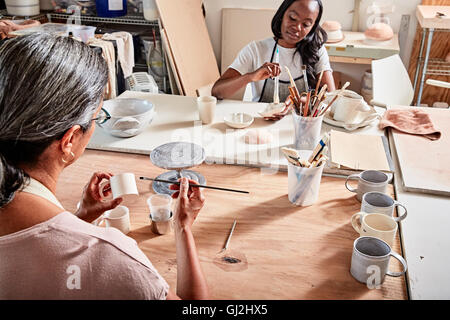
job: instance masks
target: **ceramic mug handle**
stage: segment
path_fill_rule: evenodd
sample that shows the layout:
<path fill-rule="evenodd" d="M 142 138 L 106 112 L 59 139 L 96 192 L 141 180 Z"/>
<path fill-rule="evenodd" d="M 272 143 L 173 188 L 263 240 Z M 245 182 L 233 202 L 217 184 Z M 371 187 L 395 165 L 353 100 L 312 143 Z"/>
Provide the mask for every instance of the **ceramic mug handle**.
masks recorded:
<path fill-rule="evenodd" d="M 358 212 L 360 213 L 355 213 L 351 218 L 351 223 L 355 231 L 361 234 L 362 224 L 362 220 L 361 220 L 365 214 L 366 213 Z M 358 225 L 357 220 L 359 218 L 359 223 Z"/>
<path fill-rule="evenodd" d="M 395 207 L 402 207 L 404 211 L 404 213 L 402 215 L 398 214 L 398 217 L 394 218 L 396 222 L 401 221 L 405 219 L 407 215 L 407 210 L 405 206 L 396 201 L 395 202 Z"/>
<path fill-rule="evenodd" d="M 395 258 L 401 263 L 403 267 L 403 271 L 401 272 L 395 272 L 387 271 L 386 274 L 393 277 L 399 277 L 406 273 L 407 269 L 407 264 L 403 257 L 393 251 L 391 251 L 390 256 L 394 257 Z"/>
<path fill-rule="evenodd" d="M 105 191 L 104 190 L 109 183 L 110 185 L 110 181 L 108 180 L 100 183 L 99 188 L 99 192 L 102 199 L 112 199 L 112 189 L 111 191 L 111 195 L 109 197 L 104 194 Z M 111 186 L 110 187 L 111 189 Z"/>
<path fill-rule="evenodd" d="M 350 192 L 357 193 L 357 188 L 353 188 L 349 187 L 348 182 L 351 179 L 360 178 L 360 174 L 353 174 L 349 176 L 348 176 L 345 183 L 345 186 Z"/>

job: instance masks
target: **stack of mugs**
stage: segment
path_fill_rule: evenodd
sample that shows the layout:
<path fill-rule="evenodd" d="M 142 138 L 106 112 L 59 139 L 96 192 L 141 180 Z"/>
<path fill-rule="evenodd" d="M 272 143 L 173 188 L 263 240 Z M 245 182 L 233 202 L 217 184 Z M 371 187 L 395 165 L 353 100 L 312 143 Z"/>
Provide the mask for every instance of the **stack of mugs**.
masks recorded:
<path fill-rule="evenodd" d="M 386 275 L 397 277 L 402 275 L 406 272 L 407 266 L 406 261 L 398 254 L 391 249 L 395 241 L 398 228 L 397 223 L 407 217 L 407 208 L 386 194 L 390 176 L 384 172 L 373 170 L 368 170 L 348 177 L 345 184 L 346 188 L 350 191 L 356 193 L 356 197 L 361 203 L 361 212 L 354 214 L 351 219 L 351 223 L 354 229 L 359 233 L 360 237 L 354 242 L 351 266 L 350 272 L 355 279 L 368 285 L 368 287 L 379 287 L 384 281 Z M 403 267 L 403 272 L 393 272 L 389 271 L 389 262 L 391 256 L 399 260 Z M 358 184 L 356 188 L 352 188 L 349 184 L 349 179 L 358 179 Z M 394 217 L 394 208 L 401 207 L 403 212 L 398 214 L 398 217 Z"/>

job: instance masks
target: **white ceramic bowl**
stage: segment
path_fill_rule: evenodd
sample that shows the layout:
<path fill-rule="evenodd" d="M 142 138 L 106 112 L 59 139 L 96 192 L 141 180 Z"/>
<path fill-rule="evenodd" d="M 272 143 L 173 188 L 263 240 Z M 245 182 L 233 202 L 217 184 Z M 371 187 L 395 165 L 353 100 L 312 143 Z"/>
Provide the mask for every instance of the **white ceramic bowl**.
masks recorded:
<path fill-rule="evenodd" d="M 224 123 L 233 128 L 241 129 L 249 126 L 253 123 L 254 119 L 251 115 L 244 113 L 231 113 L 224 117 Z"/>
<path fill-rule="evenodd" d="M 101 127 L 110 134 L 117 137 L 130 137 L 135 136 L 143 131 L 152 121 L 155 113 L 153 104 L 147 100 L 139 99 L 114 99 L 105 101 L 103 107 L 111 116 L 111 118 L 103 124 L 99 125 Z"/>

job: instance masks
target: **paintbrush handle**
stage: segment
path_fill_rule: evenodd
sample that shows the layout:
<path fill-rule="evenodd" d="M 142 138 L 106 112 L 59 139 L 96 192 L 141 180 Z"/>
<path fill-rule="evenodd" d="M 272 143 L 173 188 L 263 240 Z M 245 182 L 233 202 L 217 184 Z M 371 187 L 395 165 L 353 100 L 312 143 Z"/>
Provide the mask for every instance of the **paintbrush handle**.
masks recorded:
<path fill-rule="evenodd" d="M 189 184 L 189 187 L 198 187 L 210 189 L 225 191 L 241 193 L 249 194 L 249 192 L 245 191 L 230 189 L 225 188 L 217 187 L 203 185 L 197 184 L 199 185 L 193 184 Z M 140 177 L 141 180 L 146 180 L 160 182 L 172 184 L 176 185 L 180 185 L 180 182 L 176 181 L 165 180 L 161 179 L 156 179 L 144 177 Z"/>
<path fill-rule="evenodd" d="M 228 246 L 231 239 L 231 237 L 234 231 L 236 225 L 236 221 L 235 219 L 231 229 L 230 233 L 225 244 L 225 245 L 223 249 L 227 249 Z"/>

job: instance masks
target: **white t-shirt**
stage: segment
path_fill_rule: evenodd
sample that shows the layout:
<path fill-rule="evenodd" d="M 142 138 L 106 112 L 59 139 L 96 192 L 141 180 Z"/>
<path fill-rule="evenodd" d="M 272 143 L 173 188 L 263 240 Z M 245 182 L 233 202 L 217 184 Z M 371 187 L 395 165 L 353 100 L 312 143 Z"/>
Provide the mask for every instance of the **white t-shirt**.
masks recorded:
<path fill-rule="evenodd" d="M 260 67 L 266 62 L 270 62 L 273 49 L 275 45 L 275 40 L 271 37 L 266 39 L 258 41 L 253 41 L 243 48 L 233 62 L 229 67 L 236 70 L 242 75 L 254 71 Z M 288 67 L 294 80 L 295 79 L 303 74 L 301 68 L 303 64 L 301 57 L 298 53 L 294 55 L 296 48 L 285 48 L 279 45 L 279 62 L 282 69 L 280 76 L 280 80 L 285 81 L 289 81 L 289 77 L 287 73 L 284 69 L 284 65 Z M 325 47 L 323 45 L 319 51 L 319 60 L 314 67 L 316 75 L 323 71 L 332 71 L 330 64 L 328 55 Z M 251 82 L 251 84 L 253 95 L 253 101 L 259 101 L 264 83 L 264 81 Z M 273 60 L 275 62 L 275 54 Z"/>

